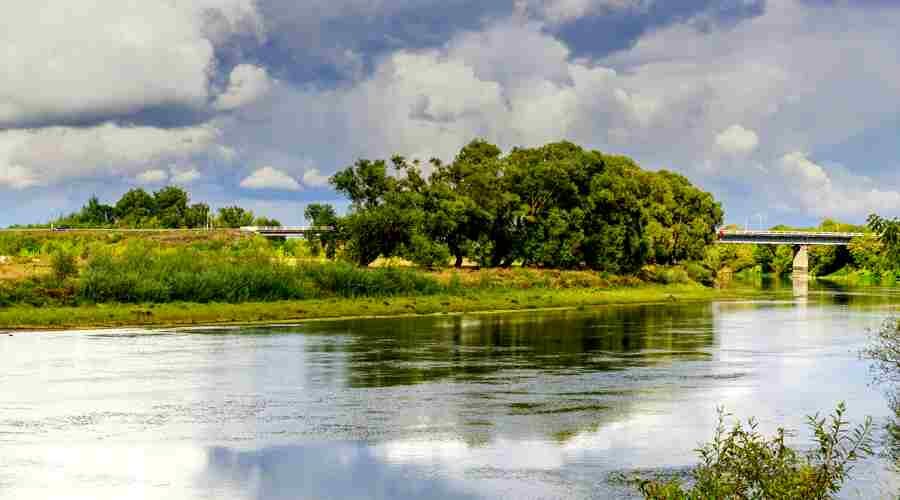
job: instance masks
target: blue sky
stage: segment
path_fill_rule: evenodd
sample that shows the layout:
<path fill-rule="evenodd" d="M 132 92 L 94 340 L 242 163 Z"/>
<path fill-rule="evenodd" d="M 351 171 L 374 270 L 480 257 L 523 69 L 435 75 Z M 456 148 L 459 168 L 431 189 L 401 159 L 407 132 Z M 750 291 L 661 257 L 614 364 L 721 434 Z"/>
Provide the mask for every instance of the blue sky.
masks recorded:
<path fill-rule="evenodd" d="M 290 223 L 301 223 L 303 207 L 310 202 L 346 203 L 327 186 L 327 176 L 361 157 L 452 157 L 462 144 L 482 136 L 506 149 L 566 139 L 606 152 L 630 155 L 647 168 L 677 170 L 722 200 L 728 221 L 806 224 L 828 217 L 861 222 L 869 212 L 900 216 L 900 39 L 900 2 L 881 0 L 310 0 L 194 0 L 190 2 L 124 2 L 120 0 L 73 0 L 64 4 L 48 1 L 16 2 L 0 20 L 0 224 L 39 222 L 78 208 L 91 193 L 111 201 L 133 186 L 153 189 L 174 182 L 214 206 L 238 203 Z"/>

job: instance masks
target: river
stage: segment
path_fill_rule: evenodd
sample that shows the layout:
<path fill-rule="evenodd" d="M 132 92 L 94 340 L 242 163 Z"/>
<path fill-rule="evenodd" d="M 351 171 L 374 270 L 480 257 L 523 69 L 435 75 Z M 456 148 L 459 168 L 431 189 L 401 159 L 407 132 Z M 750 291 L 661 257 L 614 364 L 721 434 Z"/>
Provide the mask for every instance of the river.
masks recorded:
<path fill-rule="evenodd" d="M 323 322 L 265 328 L 140 331 L 128 330 L 3 334 L 0 344 L 0 498 L 131 499 L 445 498 L 619 498 L 635 494 L 614 477 L 639 471 L 679 472 L 695 462 L 694 447 L 711 437 L 719 405 L 740 418 L 755 416 L 766 433 L 780 426 L 799 430 L 792 443 L 810 446 L 804 415 L 831 410 L 845 400 L 853 423 L 871 414 L 880 429 L 890 416 L 883 393 L 871 385 L 867 362 L 858 357 L 870 329 L 877 328 L 900 302 L 898 289 L 849 291 L 813 287 L 805 296 L 730 302 L 589 308 L 585 310 Z M 900 481 L 882 458 L 860 463 L 842 498 L 891 498 L 900 488 Z"/>

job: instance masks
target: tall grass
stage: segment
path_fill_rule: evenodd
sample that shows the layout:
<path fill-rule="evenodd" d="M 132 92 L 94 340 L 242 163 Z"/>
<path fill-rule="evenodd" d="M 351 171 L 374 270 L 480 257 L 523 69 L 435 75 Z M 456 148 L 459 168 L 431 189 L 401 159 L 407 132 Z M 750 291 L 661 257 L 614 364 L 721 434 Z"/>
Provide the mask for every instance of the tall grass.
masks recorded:
<path fill-rule="evenodd" d="M 114 302 L 129 303 L 206 302 L 229 302 L 266 301 L 329 297 L 356 297 L 435 294 L 445 290 L 437 281 L 413 270 L 387 269 L 362 269 L 346 263 L 307 264 L 295 266 L 273 259 L 271 254 L 251 247 L 239 252 L 204 252 L 191 248 L 181 248 L 161 250 L 134 244 L 120 255 L 104 252 L 92 258 L 82 273 L 78 283 L 76 296 L 80 300 L 93 303 Z"/>

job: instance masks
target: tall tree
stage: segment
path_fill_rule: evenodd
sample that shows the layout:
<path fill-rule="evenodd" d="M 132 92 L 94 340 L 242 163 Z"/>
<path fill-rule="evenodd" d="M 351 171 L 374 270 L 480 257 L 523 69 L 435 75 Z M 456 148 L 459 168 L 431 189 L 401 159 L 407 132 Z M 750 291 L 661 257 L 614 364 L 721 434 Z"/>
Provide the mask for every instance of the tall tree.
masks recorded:
<path fill-rule="evenodd" d="M 231 228 L 238 228 L 252 225 L 255 218 L 253 212 L 250 211 L 238 206 L 230 206 L 226 207 L 223 207 L 218 210 L 218 216 L 215 224 L 220 227 Z"/>
<path fill-rule="evenodd" d="M 168 186 L 157 191 L 153 194 L 157 216 L 160 226 L 164 228 L 176 228 L 186 226 L 185 221 L 185 216 L 188 209 L 188 205 L 189 197 L 186 191 L 178 187 L 172 186 Z"/>
<path fill-rule="evenodd" d="M 154 197 L 142 189 L 136 188 L 128 191 L 119 199 L 115 206 L 115 214 L 119 224 L 128 227 L 139 227 L 150 223 L 150 219 L 155 218 L 156 214 L 156 203 Z"/>

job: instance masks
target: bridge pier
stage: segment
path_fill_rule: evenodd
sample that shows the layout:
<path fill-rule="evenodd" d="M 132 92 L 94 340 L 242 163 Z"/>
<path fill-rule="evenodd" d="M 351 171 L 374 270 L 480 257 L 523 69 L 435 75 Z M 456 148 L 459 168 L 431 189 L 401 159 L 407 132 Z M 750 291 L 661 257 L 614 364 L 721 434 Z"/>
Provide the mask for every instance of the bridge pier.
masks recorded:
<path fill-rule="evenodd" d="M 797 276 L 804 277 L 808 276 L 809 266 L 808 245 L 798 245 L 794 247 L 793 269 L 792 273 L 796 278 Z"/>

